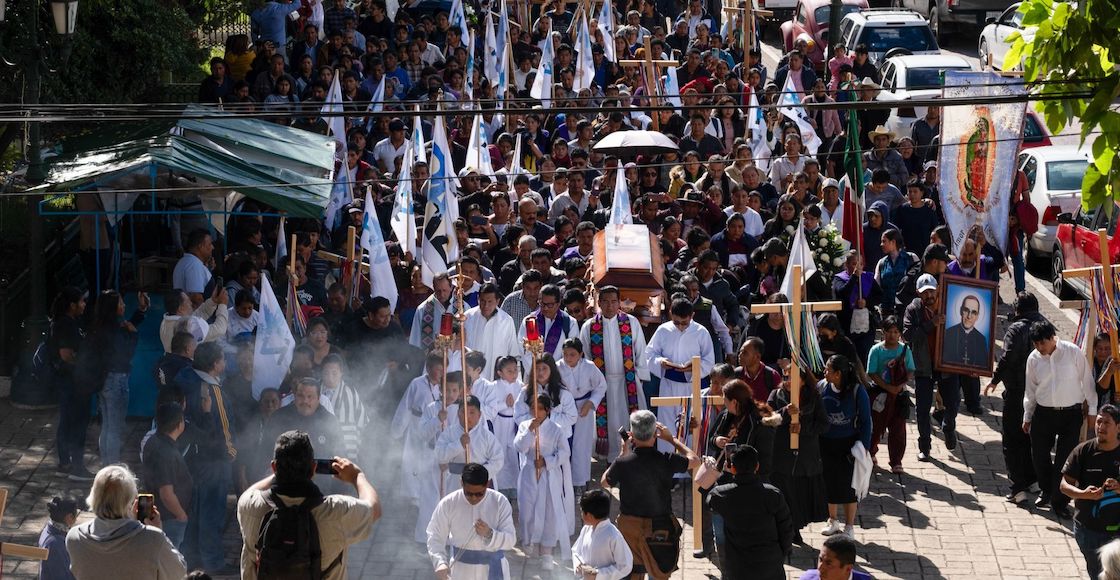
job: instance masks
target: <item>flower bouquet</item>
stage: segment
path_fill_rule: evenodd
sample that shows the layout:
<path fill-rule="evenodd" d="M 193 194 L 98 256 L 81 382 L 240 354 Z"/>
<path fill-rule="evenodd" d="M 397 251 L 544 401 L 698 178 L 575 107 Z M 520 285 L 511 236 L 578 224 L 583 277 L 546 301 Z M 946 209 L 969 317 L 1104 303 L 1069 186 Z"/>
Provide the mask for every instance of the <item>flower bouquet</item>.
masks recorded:
<path fill-rule="evenodd" d="M 840 231 L 832 224 L 821 228 L 810 235 L 809 243 L 812 250 L 815 263 L 822 276 L 828 280 L 843 268 L 846 258 L 846 252 L 843 247 Z"/>

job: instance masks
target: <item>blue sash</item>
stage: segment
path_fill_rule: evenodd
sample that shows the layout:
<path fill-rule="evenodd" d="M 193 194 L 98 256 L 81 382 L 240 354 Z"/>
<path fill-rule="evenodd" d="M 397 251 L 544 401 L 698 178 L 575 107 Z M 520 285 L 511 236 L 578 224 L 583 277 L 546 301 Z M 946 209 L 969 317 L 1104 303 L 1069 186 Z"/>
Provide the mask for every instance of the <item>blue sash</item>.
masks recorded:
<path fill-rule="evenodd" d="M 455 562 L 473 565 L 483 565 L 488 566 L 488 580 L 504 580 L 504 573 L 502 567 L 502 562 L 505 558 L 504 551 L 502 550 L 492 552 L 480 550 L 463 549 L 452 546 L 452 552 Z"/>
<path fill-rule="evenodd" d="M 680 383 L 685 383 L 690 382 L 685 372 L 675 369 L 664 369 L 664 379 Z M 710 377 L 704 377 L 701 381 L 701 388 L 708 388 L 710 385 Z"/>

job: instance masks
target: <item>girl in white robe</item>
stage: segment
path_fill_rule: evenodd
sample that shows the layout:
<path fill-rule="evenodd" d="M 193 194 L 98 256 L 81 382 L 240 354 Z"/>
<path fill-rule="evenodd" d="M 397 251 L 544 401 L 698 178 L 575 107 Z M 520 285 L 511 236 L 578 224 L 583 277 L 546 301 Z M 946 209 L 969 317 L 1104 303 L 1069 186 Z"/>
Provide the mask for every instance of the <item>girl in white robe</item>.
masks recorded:
<path fill-rule="evenodd" d="M 415 435 L 421 445 L 413 456 L 405 459 L 406 463 L 412 466 L 412 471 L 417 474 L 411 484 L 415 489 L 418 501 L 417 521 L 414 531 L 414 539 L 419 542 L 426 542 L 426 528 L 438 503 L 449 490 L 441 489 L 441 468 L 436 456 L 435 445 L 438 438 L 447 427 L 449 421 L 454 421 L 458 414 L 459 405 L 449 403 L 445 409 L 443 400 L 429 403 L 415 430 Z M 448 401 L 457 401 L 460 395 L 460 385 L 449 380 L 447 387 Z"/>
<path fill-rule="evenodd" d="M 572 480 L 578 496 L 591 477 L 591 458 L 593 454 L 596 437 L 596 409 L 605 395 L 607 386 L 605 378 L 595 364 L 583 358 L 583 344 L 578 338 L 572 338 L 565 342 L 563 364 L 559 364 L 559 371 L 564 385 L 572 394 L 577 410 L 577 421 L 574 426 L 571 447 Z"/>
<path fill-rule="evenodd" d="M 572 438 L 573 428 L 579 419 L 574 397 L 564 386 L 554 358 L 549 354 L 543 354 L 537 363 L 535 373 L 537 384 L 537 392 L 549 395 L 552 403 L 551 408 L 550 419 L 563 429 L 565 438 Z M 533 390 L 527 385 L 522 391 L 517 399 L 515 410 L 515 419 L 519 425 L 524 421 L 532 418 L 529 405 L 533 395 Z"/>
<path fill-rule="evenodd" d="M 521 457 L 521 470 L 518 482 L 520 533 L 526 555 L 531 557 L 540 553 L 545 570 L 554 567 L 553 548 L 558 545 L 562 548 L 561 559 L 570 560 L 569 539 L 574 531 L 574 501 L 568 461 L 569 451 L 567 439 L 561 427 L 548 418 L 552 399 L 543 392 L 537 397 L 536 416 L 520 424 L 515 442 Z"/>
<path fill-rule="evenodd" d="M 515 356 L 506 356 L 498 360 L 496 364 L 498 379 L 489 383 L 487 399 L 483 400 L 484 408 L 484 415 L 490 419 L 494 435 L 505 448 L 505 460 L 501 471 L 494 476 L 495 485 L 498 490 L 505 492 L 516 489 L 519 468 L 517 451 L 513 443 L 518 426 L 515 416 L 515 406 L 524 386 L 519 377 L 519 359 Z"/>

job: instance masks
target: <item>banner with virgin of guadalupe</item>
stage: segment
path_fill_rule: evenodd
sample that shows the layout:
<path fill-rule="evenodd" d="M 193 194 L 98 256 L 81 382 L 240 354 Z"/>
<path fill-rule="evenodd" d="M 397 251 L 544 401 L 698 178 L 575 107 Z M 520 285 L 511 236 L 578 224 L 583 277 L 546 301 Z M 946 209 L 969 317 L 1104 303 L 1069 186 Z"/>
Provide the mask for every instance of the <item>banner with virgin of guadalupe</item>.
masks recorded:
<path fill-rule="evenodd" d="M 1022 135 L 1026 100 L 1011 103 L 945 106 L 942 111 L 939 157 L 939 191 L 945 219 L 952 233 L 954 254 L 958 253 L 969 232 L 977 226 L 983 227 L 987 241 L 1006 252 L 1008 241 L 1008 219 L 1012 194 L 1012 183 L 1017 171 L 1016 160 Z M 1017 96 L 1026 94 L 1022 79 L 999 76 L 993 72 L 945 71 L 941 97 L 952 103 L 952 99 Z"/>

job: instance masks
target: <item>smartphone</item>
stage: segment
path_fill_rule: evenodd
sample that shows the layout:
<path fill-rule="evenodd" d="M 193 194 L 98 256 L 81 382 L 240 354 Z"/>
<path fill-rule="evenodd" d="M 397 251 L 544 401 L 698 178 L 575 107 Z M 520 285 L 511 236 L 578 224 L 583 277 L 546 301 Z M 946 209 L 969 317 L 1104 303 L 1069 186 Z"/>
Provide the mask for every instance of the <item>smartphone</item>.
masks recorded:
<path fill-rule="evenodd" d="M 630 435 L 628 431 L 625 426 L 619 426 L 618 433 L 623 442 L 625 442 L 629 440 Z"/>
<path fill-rule="evenodd" d="M 137 521 L 144 522 L 149 519 L 153 512 L 154 500 L 154 494 L 140 493 L 137 500 Z"/>
<path fill-rule="evenodd" d="M 471 224 L 476 225 L 485 225 L 488 221 L 488 217 L 481 215 L 476 215 L 469 218 Z"/>
<path fill-rule="evenodd" d="M 335 475 L 333 467 L 333 459 L 315 459 L 316 465 L 315 474 Z"/>

